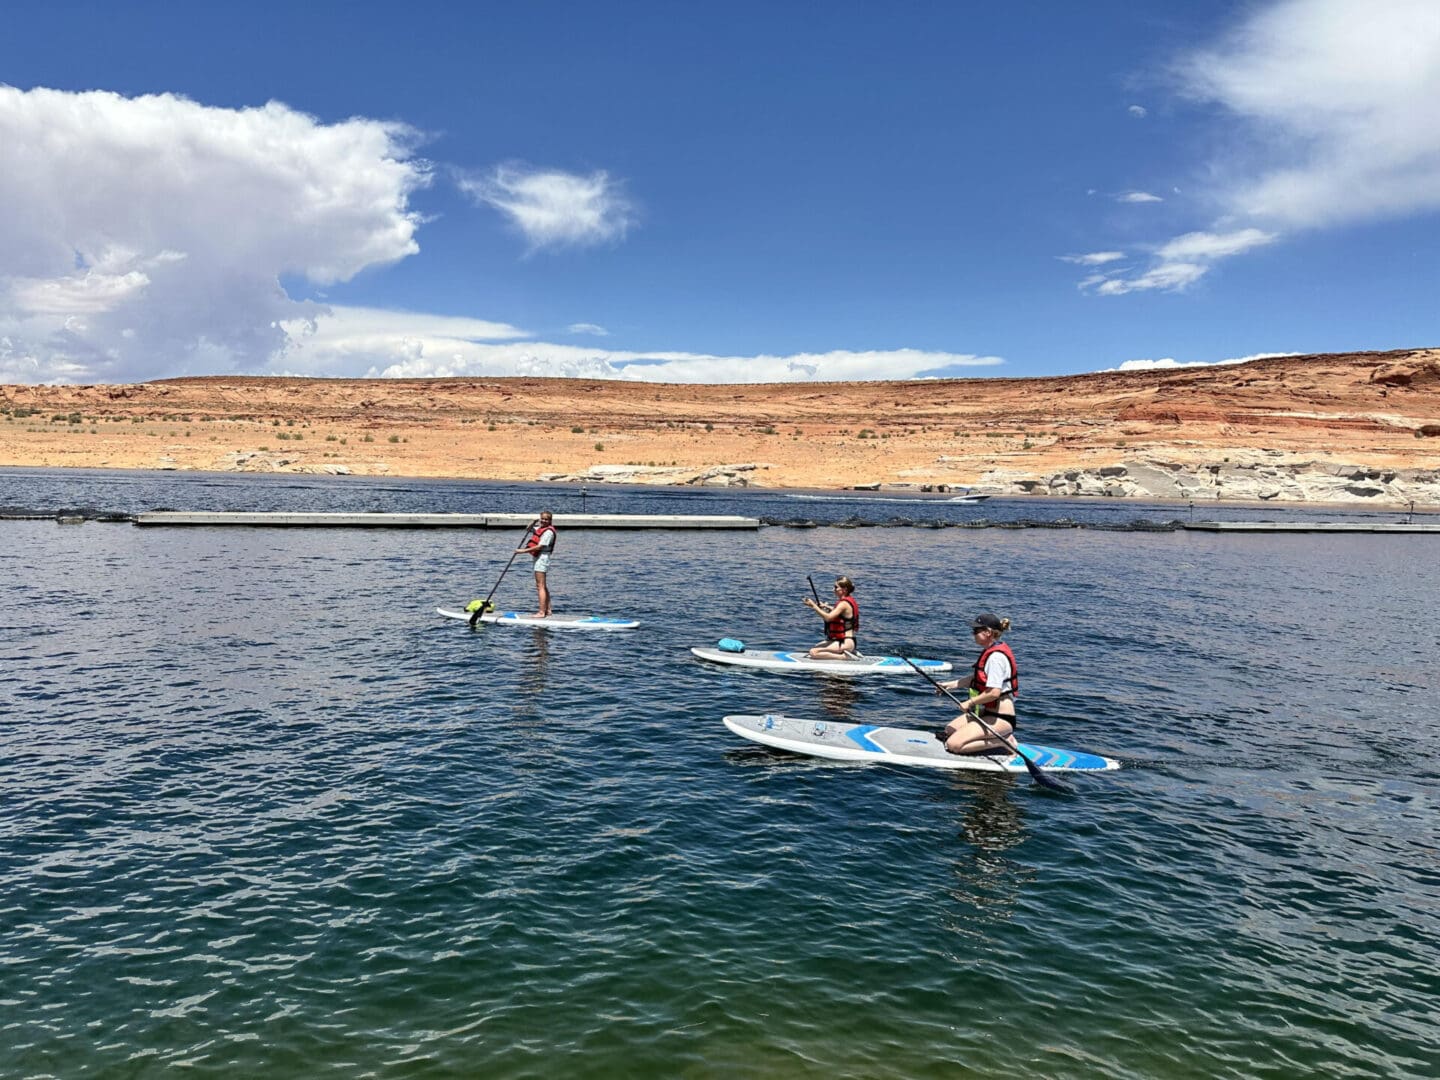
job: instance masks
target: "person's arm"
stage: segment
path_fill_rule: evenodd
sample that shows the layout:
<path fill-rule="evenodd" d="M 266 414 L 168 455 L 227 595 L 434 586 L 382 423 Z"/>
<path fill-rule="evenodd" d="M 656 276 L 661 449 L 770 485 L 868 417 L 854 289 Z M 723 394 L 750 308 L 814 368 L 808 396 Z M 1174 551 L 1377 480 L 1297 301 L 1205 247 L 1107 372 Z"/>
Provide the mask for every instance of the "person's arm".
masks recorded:
<path fill-rule="evenodd" d="M 843 600 L 839 601 L 831 608 L 823 608 L 812 598 L 806 597 L 803 602 L 818 614 L 825 621 L 832 621 L 839 617 L 840 608 L 840 604 L 845 603 L 849 606 L 847 602 Z"/>

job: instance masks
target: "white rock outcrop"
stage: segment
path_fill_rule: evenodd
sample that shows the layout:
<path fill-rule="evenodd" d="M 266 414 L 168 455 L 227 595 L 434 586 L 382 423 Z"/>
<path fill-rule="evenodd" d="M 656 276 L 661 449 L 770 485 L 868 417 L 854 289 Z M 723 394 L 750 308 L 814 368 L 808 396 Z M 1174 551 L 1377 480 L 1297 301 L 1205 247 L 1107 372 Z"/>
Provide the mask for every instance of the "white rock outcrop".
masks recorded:
<path fill-rule="evenodd" d="M 744 487 L 750 484 L 750 478 L 746 474 L 772 467 L 766 463 L 720 464 L 702 469 L 681 466 L 593 465 L 583 473 L 563 474 L 543 474 L 536 478 L 540 481 L 701 486 L 716 487 Z"/>
<path fill-rule="evenodd" d="M 1128 460 L 1121 464 L 1068 470 L 1044 476 L 1008 469 L 993 469 L 979 478 L 987 488 L 1001 493 L 1084 496 L 1309 503 L 1340 503 L 1373 502 L 1389 505 L 1440 505 L 1440 470 L 1395 469 L 1294 459 L 1278 452 L 1263 451 L 1252 454 L 1233 454 L 1217 462 L 1200 465 L 1151 458 Z"/>

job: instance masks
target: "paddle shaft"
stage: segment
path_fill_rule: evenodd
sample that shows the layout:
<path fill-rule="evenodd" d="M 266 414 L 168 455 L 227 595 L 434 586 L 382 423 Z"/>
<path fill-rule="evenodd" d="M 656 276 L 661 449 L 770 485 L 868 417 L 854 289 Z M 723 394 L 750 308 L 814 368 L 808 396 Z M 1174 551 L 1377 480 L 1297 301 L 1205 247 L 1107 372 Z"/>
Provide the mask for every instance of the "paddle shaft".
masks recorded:
<path fill-rule="evenodd" d="M 1026 754 L 1020 750 L 1019 745 L 1013 738 L 1008 739 L 997 732 L 988 724 L 978 712 L 971 712 L 962 701 L 921 668 L 908 658 L 904 657 L 907 664 L 933 684 L 935 688 L 960 706 L 962 714 L 967 714 L 993 738 L 1012 749 L 1016 755 L 1021 758 L 1033 780 L 1043 786 L 1062 791 L 1069 790 L 1056 781 L 1046 776 Z"/>
<path fill-rule="evenodd" d="M 495 594 L 519 551 L 518 549 L 513 551 L 510 557 L 490 592 L 480 606 L 470 616 L 469 625 L 473 628 L 489 607 L 491 600 Z M 528 525 L 522 537 L 521 547 L 523 547 L 538 521 L 538 519 Z"/>

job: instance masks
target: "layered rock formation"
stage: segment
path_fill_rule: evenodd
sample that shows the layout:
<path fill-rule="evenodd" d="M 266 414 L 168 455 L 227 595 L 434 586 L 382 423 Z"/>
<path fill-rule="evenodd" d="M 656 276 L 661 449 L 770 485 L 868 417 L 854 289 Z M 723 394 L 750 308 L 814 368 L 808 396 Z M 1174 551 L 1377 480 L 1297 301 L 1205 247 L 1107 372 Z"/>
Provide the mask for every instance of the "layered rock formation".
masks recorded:
<path fill-rule="evenodd" d="M 0 464 L 319 472 L 340 474 L 828 488 L 901 484 L 1021 493 L 1440 505 L 1440 349 L 1277 358 L 1241 364 L 1041 378 L 702 386 L 571 379 L 338 380 L 215 376 L 119 386 L 0 386 Z"/>

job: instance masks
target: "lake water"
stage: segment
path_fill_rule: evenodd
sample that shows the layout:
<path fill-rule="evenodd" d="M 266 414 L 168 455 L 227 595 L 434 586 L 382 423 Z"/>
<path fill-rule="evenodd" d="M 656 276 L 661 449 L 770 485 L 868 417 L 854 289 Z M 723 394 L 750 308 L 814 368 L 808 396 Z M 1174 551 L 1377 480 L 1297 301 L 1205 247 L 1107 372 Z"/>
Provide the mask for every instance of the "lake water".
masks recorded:
<path fill-rule="evenodd" d="M 1440 818 L 1440 564 L 1434 535 L 1251 535 L 1034 529 L 763 529 L 756 533 L 566 532 L 551 568 L 556 610 L 635 616 L 641 631 L 600 635 L 466 627 L 433 614 L 490 590 L 517 536 L 484 531 L 167 529 L 9 520 L 0 536 L 0 1075 L 22 1077 L 193 1075 L 286 1077 L 675 1076 L 1434 1077 L 1440 1070 Z M 1009 616 L 1023 675 L 1022 735 L 1122 759 L 1122 772 L 1074 778 L 1063 796 L 1018 779 L 815 762 L 742 743 L 719 723 L 724 713 L 764 711 L 933 729 L 952 714 L 908 679 L 869 683 L 719 669 L 692 659 L 687 648 L 733 635 L 761 648 L 800 645 L 818 636 L 805 580 L 856 579 L 868 649 L 969 660 L 968 618 L 983 609 Z M 556 490 L 502 484 L 5 472 L 0 505 L 113 509 L 576 510 Z M 770 512 L 775 495 L 605 492 L 606 512 Z M 1184 516 L 1184 508 L 1050 503 L 1054 515 Z M 525 609 L 534 588 L 517 566 L 496 598 Z M 805 515 L 839 520 L 853 511 L 815 499 Z M 1036 515 L 1035 504 L 993 504 L 983 513 Z"/>

